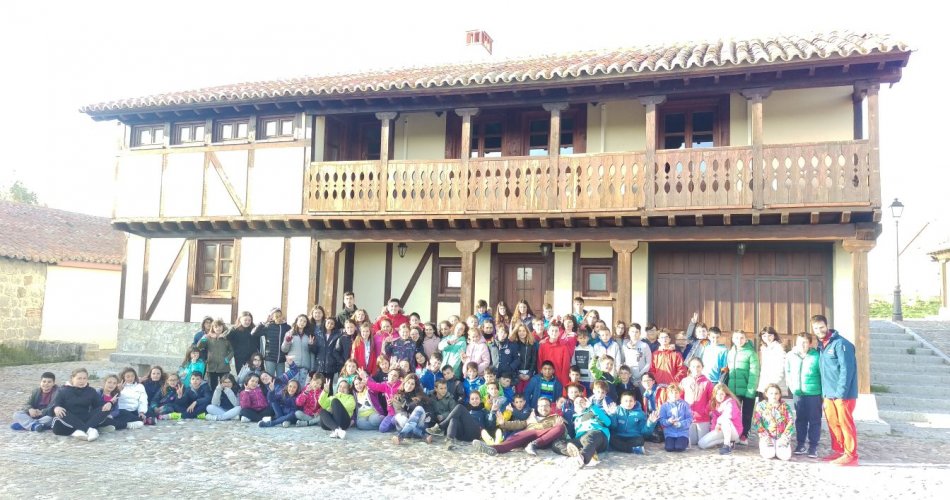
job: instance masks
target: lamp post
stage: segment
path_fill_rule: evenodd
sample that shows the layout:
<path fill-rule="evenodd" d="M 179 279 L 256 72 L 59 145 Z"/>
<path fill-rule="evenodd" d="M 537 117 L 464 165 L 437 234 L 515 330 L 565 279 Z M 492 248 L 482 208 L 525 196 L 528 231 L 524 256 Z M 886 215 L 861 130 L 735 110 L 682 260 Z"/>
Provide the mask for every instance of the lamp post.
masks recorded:
<path fill-rule="evenodd" d="M 901 298 L 900 275 L 900 267 L 899 263 L 900 255 L 899 232 L 899 220 L 903 212 L 904 206 L 896 197 L 889 207 L 891 211 L 895 224 L 896 280 L 896 285 L 894 291 L 892 318 L 893 321 L 903 321 Z"/>

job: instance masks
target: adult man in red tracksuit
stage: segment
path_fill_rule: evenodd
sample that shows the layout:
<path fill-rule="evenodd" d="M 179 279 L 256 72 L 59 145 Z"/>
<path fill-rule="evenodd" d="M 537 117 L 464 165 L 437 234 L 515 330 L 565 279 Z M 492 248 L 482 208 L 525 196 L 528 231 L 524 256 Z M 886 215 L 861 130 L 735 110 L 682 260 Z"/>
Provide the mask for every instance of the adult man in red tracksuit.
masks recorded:
<path fill-rule="evenodd" d="M 858 466 L 857 433 L 852 415 L 858 395 L 857 378 L 857 369 L 854 345 L 834 330 L 828 328 L 827 319 L 824 315 L 816 315 L 811 318 L 813 332 L 819 340 L 819 364 L 821 376 L 824 414 L 828 424 L 832 445 L 832 454 L 822 459 L 836 465 L 849 466 Z"/>

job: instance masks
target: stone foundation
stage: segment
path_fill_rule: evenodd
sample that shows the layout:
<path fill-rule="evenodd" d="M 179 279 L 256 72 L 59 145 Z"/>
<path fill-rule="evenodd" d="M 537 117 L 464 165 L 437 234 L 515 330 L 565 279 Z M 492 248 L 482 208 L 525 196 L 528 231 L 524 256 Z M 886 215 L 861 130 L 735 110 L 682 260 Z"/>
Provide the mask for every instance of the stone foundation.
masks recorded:
<path fill-rule="evenodd" d="M 38 339 L 41 333 L 43 308 L 46 282 L 46 264 L 37 263 L 3 257 L 0 257 L 0 341 L 16 339 Z"/>
<path fill-rule="evenodd" d="M 94 360 L 99 358 L 99 350 L 97 344 L 90 344 L 71 342 L 14 339 L 12 340 L 4 340 L 2 344 L 8 347 L 25 350 L 35 354 L 38 362 L 56 362 L 77 361 Z"/>
<path fill-rule="evenodd" d="M 193 323 L 162 321 L 123 320 L 119 320 L 117 344 L 117 350 L 109 357 L 112 362 L 132 365 L 141 374 L 147 371 L 151 365 L 160 365 L 167 371 L 175 371 L 183 361 L 186 350 L 191 344 L 194 335 L 200 328 L 200 323 Z"/>

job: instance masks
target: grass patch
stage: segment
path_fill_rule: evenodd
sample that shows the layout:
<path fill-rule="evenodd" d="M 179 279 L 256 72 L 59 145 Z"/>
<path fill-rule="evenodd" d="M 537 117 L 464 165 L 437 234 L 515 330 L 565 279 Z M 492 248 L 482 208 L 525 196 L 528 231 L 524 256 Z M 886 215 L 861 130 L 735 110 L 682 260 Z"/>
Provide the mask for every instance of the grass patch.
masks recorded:
<path fill-rule="evenodd" d="M 60 359 L 46 359 L 27 349 L 0 344 L 0 367 L 38 364 L 47 363 L 55 363 L 59 362 L 70 361 L 68 358 Z"/>
<path fill-rule="evenodd" d="M 915 347 L 911 347 L 906 350 L 908 354 L 914 355 L 915 353 L 916 355 L 916 349 Z"/>
<path fill-rule="evenodd" d="M 871 392 L 874 393 L 889 393 L 891 392 L 889 388 L 887 386 L 879 385 L 872 384 L 870 387 Z"/>
<path fill-rule="evenodd" d="M 940 298 L 919 299 L 902 300 L 902 311 L 904 319 L 922 319 L 927 317 L 934 316 L 938 313 L 940 306 Z M 889 300 L 876 299 L 871 302 L 869 315 L 873 318 L 891 318 L 893 311 L 893 302 Z"/>

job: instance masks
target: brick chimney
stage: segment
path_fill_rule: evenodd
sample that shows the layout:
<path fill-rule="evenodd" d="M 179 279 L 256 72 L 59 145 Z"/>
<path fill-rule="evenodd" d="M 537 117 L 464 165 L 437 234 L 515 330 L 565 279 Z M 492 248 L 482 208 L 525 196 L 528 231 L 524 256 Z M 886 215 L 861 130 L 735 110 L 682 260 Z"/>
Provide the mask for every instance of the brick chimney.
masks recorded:
<path fill-rule="evenodd" d="M 492 53 L 493 40 L 485 30 L 470 30 L 466 32 L 466 46 L 469 53 L 473 55 L 477 54 L 484 58 L 486 53 L 489 57 Z"/>

